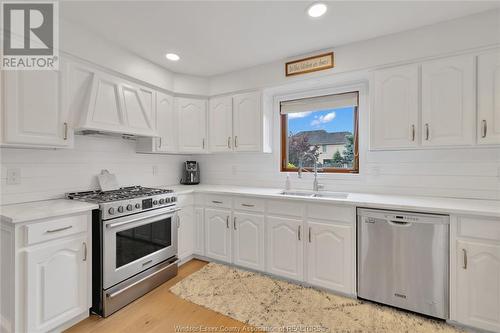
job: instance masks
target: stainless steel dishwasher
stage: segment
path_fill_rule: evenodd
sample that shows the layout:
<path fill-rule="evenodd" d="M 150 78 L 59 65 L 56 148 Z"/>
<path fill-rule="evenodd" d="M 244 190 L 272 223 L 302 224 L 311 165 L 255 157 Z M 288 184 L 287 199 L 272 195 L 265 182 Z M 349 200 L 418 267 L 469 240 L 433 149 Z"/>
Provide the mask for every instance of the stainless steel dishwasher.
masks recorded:
<path fill-rule="evenodd" d="M 447 319 L 449 315 L 449 216 L 358 208 L 357 229 L 357 291 L 358 297 L 443 319 Z"/>

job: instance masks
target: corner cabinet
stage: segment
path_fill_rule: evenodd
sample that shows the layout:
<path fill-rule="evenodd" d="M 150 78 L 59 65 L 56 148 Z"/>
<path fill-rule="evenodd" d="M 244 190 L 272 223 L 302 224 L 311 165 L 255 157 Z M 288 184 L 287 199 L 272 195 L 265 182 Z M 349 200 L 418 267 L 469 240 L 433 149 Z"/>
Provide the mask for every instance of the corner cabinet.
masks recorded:
<path fill-rule="evenodd" d="M 178 120 L 177 124 L 178 134 L 178 151 L 181 153 L 204 153 L 208 151 L 207 132 L 207 101 L 203 99 L 185 98 L 180 98 L 175 98 L 176 113 Z"/>
<path fill-rule="evenodd" d="M 0 284 L 2 297 L 1 301 L 2 332 L 43 332 L 60 331 L 71 326 L 89 316 L 89 309 L 92 303 L 91 286 L 92 267 L 91 212 L 88 212 L 62 216 L 16 224 L 1 221 L 1 253 L 2 277 Z"/>
<path fill-rule="evenodd" d="M 495 332 L 500 332 L 500 219 L 469 216 L 457 216 L 451 220 L 456 222 L 452 232 L 451 275 L 451 319 L 462 324 L 473 327 Z"/>
<path fill-rule="evenodd" d="M 478 56 L 478 98 L 477 102 L 478 106 L 478 123 L 477 130 L 478 144 L 500 144 L 500 51 L 499 49 L 487 52 Z"/>
<path fill-rule="evenodd" d="M 45 70 L 41 71 L 2 71 L 2 99 L 3 135 L 0 141 L 4 145 L 64 148 L 73 146 L 73 123 L 70 117 L 65 97 L 65 91 L 67 83 L 66 77 L 68 64 L 63 59 L 60 64 L 60 71 Z"/>

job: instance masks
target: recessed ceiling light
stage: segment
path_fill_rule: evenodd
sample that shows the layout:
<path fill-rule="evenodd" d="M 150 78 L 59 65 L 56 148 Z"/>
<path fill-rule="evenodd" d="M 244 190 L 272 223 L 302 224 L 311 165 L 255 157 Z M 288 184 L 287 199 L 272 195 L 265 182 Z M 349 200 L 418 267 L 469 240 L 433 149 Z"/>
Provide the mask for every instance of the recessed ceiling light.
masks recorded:
<path fill-rule="evenodd" d="M 167 53 L 166 56 L 167 59 L 173 61 L 178 61 L 180 58 L 180 56 L 174 53 Z"/>
<path fill-rule="evenodd" d="M 326 4 L 322 3 L 313 3 L 313 4 L 309 6 L 307 12 L 310 17 L 316 18 L 321 16 L 325 14 L 327 10 L 327 8 Z"/>

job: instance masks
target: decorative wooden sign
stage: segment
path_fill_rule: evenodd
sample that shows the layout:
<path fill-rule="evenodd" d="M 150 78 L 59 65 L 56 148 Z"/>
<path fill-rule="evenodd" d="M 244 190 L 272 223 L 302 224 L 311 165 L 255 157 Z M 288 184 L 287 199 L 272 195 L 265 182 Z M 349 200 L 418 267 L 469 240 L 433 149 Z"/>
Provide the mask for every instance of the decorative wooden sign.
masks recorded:
<path fill-rule="evenodd" d="M 322 70 L 329 69 L 334 67 L 334 52 L 329 52 L 331 53 L 327 53 L 310 57 L 297 60 L 285 63 L 285 70 L 286 76 L 290 76 L 308 73 Z"/>

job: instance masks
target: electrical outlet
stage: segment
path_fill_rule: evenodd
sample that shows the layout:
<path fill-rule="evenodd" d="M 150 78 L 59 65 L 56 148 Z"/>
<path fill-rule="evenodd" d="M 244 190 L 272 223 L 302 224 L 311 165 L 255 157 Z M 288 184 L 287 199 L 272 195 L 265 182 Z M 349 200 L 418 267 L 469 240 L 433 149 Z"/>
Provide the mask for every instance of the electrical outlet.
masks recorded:
<path fill-rule="evenodd" d="M 159 175 L 158 174 L 158 166 L 154 165 L 153 167 L 152 165 L 152 172 L 153 176 Z"/>
<path fill-rule="evenodd" d="M 16 185 L 21 183 L 21 172 L 20 168 L 8 168 L 7 171 L 7 179 L 6 183 L 9 185 Z"/>

